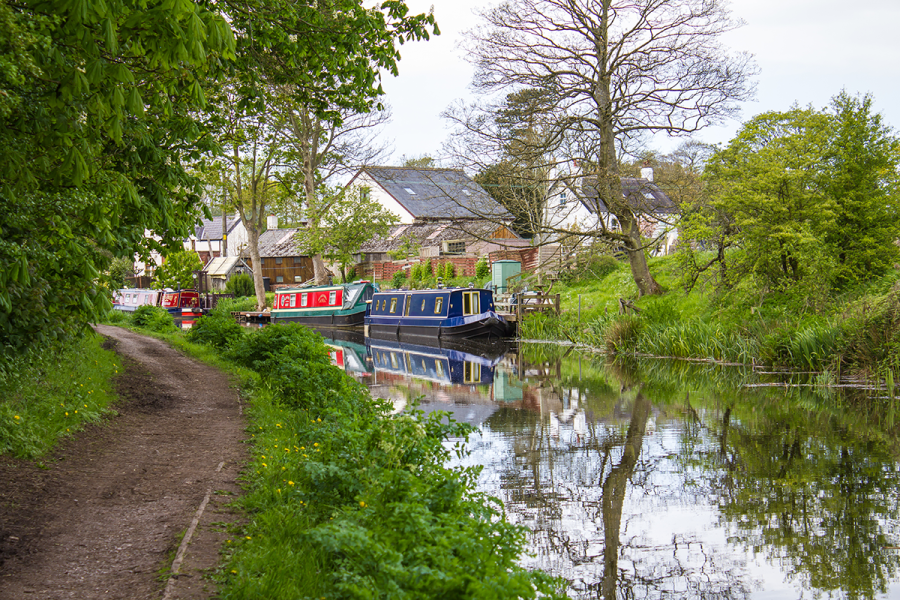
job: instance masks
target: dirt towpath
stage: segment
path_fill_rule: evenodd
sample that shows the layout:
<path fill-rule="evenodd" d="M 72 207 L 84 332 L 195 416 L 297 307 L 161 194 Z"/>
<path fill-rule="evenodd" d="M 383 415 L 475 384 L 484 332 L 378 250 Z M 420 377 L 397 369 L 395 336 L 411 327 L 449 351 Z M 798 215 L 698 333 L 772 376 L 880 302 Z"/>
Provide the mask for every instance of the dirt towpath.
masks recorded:
<path fill-rule="evenodd" d="M 115 384 L 120 398 L 117 416 L 88 429 L 62 444 L 42 469 L 30 463 L 0 458 L 0 599 L 207 599 L 215 592 L 213 583 L 204 575 L 218 563 L 220 547 L 229 537 L 226 527 L 238 517 L 225 506 L 240 492 L 236 479 L 245 460 L 245 426 L 237 390 L 223 372 L 193 361 L 160 341 L 114 327 L 98 326 L 98 330 L 123 358 L 126 368 Z M 171 577 L 171 568 L 180 556 L 177 576 Z M 191 532 L 189 544 L 181 543 L 187 532 Z"/>

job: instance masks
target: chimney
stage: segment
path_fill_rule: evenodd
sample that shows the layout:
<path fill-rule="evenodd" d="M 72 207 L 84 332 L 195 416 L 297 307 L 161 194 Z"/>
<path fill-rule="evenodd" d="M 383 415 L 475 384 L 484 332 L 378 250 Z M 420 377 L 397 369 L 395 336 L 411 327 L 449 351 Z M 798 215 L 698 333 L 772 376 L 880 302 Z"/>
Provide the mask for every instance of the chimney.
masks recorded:
<path fill-rule="evenodd" d="M 651 182 L 654 180 L 653 169 L 649 164 L 650 163 L 645 162 L 643 167 L 641 169 L 641 178 Z"/>
<path fill-rule="evenodd" d="M 278 217 L 275 215 L 268 215 L 267 217 L 266 226 L 267 230 L 273 230 L 278 228 Z"/>

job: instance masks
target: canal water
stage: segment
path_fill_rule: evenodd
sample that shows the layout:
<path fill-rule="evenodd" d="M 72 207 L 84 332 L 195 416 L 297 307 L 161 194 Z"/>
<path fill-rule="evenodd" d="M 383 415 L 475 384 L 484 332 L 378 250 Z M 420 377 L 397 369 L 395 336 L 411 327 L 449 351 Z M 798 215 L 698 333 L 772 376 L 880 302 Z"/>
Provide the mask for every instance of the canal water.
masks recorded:
<path fill-rule="evenodd" d="M 401 409 L 417 401 L 424 411 L 442 410 L 478 428 L 468 441 L 470 453 L 460 464 L 482 466 L 479 489 L 502 500 L 510 520 L 529 527 L 529 554 L 522 563 L 565 578 L 571 598 L 731 598 L 770 599 L 826 598 L 900 598 L 900 451 L 894 415 L 895 401 L 887 393 L 864 385 L 843 389 L 818 385 L 815 375 L 764 373 L 750 369 L 658 360 L 616 362 L 571 348 L 548 345 L 439 349 L 368 340 L 359 343 L 331 340 L 334 361 Z"/>

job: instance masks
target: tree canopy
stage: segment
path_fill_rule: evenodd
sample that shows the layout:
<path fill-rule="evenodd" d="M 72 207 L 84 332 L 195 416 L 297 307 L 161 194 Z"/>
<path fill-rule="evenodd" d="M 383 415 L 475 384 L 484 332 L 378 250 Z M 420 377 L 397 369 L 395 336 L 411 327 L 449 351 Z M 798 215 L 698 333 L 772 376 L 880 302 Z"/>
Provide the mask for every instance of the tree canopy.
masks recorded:
<path fill-rule="evenodd" d="M 368 111 L 379 103 L 381 71 L 397 74 L 400 44 L 439 33 L 432 14 L 412 14 L 402 0 L 387 0 L 373 7 L 359 0 L 227 0 L 221 3 L 152 0 L 145 2 L 66 0 L 27 0 L 0 3 L 0 199 L 0 345 L 9 350 L 70 333 L 103 316 L 111 305 L 103 281 L 111 259 L 179 247 L 203 211 L 201 182 L 187 170 L 203 156 L 218 155 L 219 130 L 229 124 L 207 100 L 227 82 L 234 84 L 234 108 L 260 113 L 265 105 L 262 92 L 275 86 L 289 87 L 293 101 L 305 103 L 321 120 L 341 122 L 340 109 Z"/>
<path fill-rule="evenodd" d="M 763 289 L 784 289 L 800 285 L 814 285 L 820 292 L 884 273 L 900 256 L 900 248 L 894 243 L 900 233 L 896 208 L 900 195 L 900 141 L 873 110 L 870 96 L 854 97 L 842 91 L 825 110 L 795 107 L 786 112 L 766 112 L 746 122 L 732 142 L 712 155 L 705 172 L 709 202 L 697 207 L 685 220 L 684 229 L 690 239 L 707 247 L 736 248 L 729 258 L 721 251 L 715 260 L 730 274 L 722 283 L 731 286 L 739 276 L 752 275 Z M 687 254 L 695 251 L 685 246 Z"/>

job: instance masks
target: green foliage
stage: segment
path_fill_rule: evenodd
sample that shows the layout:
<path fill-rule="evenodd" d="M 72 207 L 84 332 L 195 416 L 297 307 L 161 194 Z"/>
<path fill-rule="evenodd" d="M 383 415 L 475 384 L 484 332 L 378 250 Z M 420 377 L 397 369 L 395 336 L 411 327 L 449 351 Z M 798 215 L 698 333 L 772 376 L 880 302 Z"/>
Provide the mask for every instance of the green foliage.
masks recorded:
<path fill-rule="evenodd" d="M 203 265 L 198 254 L 190 250 L 178 250 L 168 254 L 165 261 L 156 271 L 154 279 L 154 287 L 161 289 L 167 288 L 178 289 L 195 287 L 196 281 L 193 276 L 194 271 L 202 270 Z"/>
<path fill-rule="evenodd" d="M 421 274 L 423 279 L 429 279 L 434 277 L 435 275 L 431 259 L 429 257 L 425 262 Z"/>
<path fill-rule="evenodd" d="M 682 245 L 687 288 L 692 287 L 703 270 L 718 265 L 718 286 L 728 288 L 752 275 L 757 290 L 767 292 L 805 286 L 803 293 L 823 300 L 834 287 L 884 274 L 900 256 L 900 250 L 894 242 L 900 232 L 896 214 L 900 177 L 900 143 L 878 114 L 872 114 L 871 97 L 854 98 L 844 92 L 834 98 L 830 110 L 818 111 L 811 108 L 761 114 L 747 122 L 729 145 L 713 154 L 704 173 L 711 200 L 691 206 L 684 217 L 682 232 L 692 243 Z M 693 246 L 702 245 L 716 252 L 704 267 Z M 729 247 L 740 247 L 741 253 L 725 254 Z"/>
<path fill-rule="evenodd" d="M 148 305 L 141 305 L 132 313 L 131 320 L 131 324 L 136 327 L 141 328 L 160 333 L 165 333 L 177 330 L 175 325 L 173 316 L 165 309 L 161 307 Z"/>
<path fill-rule="evenodd" d="M 456 272 L 454 264 L 448 260 L 443 267 L 443 271 L 442 275 L 446 282 L 452 279 L 456 276 Z"/>
<path fill-rule="evenodd" d="M 109 285 L 111 289 L 119 289 L 125 287 L 125 278 L 134 275 L 134 264 L 132 260 L 127 258 L 116 258 L 112 260 L 109 269 Z"/>
<path fill-rule="evenodd" d="M 0 3 L 0 194 L 4 209 L 0 215 L 0 330 L 5 343 L 18 348 L 68 335 L 104 317 L 110 306 L 101 274 L 108 271 L 112 258 L 129 258 L 166 245 L 173 247 L 188 235 L 201 206 L 194 181 L 182 165 L 211 143 L 205 132 L 203 80 L 211 74 L 206 68 L 233 57 L 234 44 L 226 18 L 202 4 L 182 3 L 161 10 L 157 4 L 68 2 Z M 145 235 L 145 229 L 159 236 L 160 243 Z"/>
<path fill-rule="evenodd" d="M 209 345 L 218 349 L 225 349 L 232 345 L 244 332 L 244 328 L 233 318 L 228 313 L 219 312 L 198 318 L 186 333 L 186 338 L 191 342 Z"/>
<path fill-rule="evenodd" d="M 35 459 L 44 456 L 54 448 L 58 440 L 80 430 L 85 423 L 97 422 L 107 413 L 115 395 L 110 381 L 120 368 L 116 353 L 101 348 L 102 338 L 92 334 L 13 354 L 0 355 L 0 454 L 29 459 Z"/>
<path fill-rule="evenodd" d="M 491 275 L 491 268 L 487 258 L 488 257 L 482 256 L 477 262 L 475 267 L 476 271 L 476 277 L 481 278 L 487 277 Z"/>
<path fill-rule="evenodd" d="M 256 365 L 266 387 L 257 391 L 253 400 L 254 458 L 247 476 L 250 490 L 242 502 L 254 516 L 229 556 L 219 592 L 223 599 L 323 597 L 348 598 L 424 597 L 561 598 L 559 583 L 540 573 L 528 572 L 515 565 L 524 543 L 524 529 L 505 520 L 495 502 L 474 492 L 479 468 L 445 468 L 451 450 L 447 440 L 466 435 L 472 428 L 455 422 L 444 413 L 423 414 L 419 411 L 391 415 L 391 403 L 372 399 L 366 388 L 330 364 L 321 338 L 301 327 L 275 326 L 251 332 L 229 353 L 246 365 Z M 463 452 L 463 444 L 455 444 L 455 452 Z"/>
<path fill-rule="evenodd" d="M 407 272 L 401 269 L 395 272 L 392 277 L 391 282 L 392 287 L 396 289 L 401 288 L 407 280 Z"/>
<path fill-rule="evenodd" d="M 106 317 L 104 323 L 116 325 L 125 324 L 130 322 L 129 315 L 122 311 L 113 309 L 108 312 Z"/>
<path fill-rule="evenodd" d="M 232 276 L 226 283 L 225 292 L 229 294 L 233 294 L 237 298 L 254 296 L 255 293 L 253 279 L 249 274 L 243 273 L 239 273 Z"/>
<path fill-rule="evenodd" d="M 378 237 L 385 237 L 392 227 L 399 219 L 396 215 L 384 209 L 381 204 L 355 186 L 350 188 L 335 191 L 333 200 L 322 205 L 327 209 L 320 214 L 310 215 L 310 220 L 317 225 L 299 229 L 295 239 L 300 249 L 311 255 L 320 254 L 330 261 L 340 263 L 342 276 L 346 281 L 348 270 L 363 244 Z"/>

